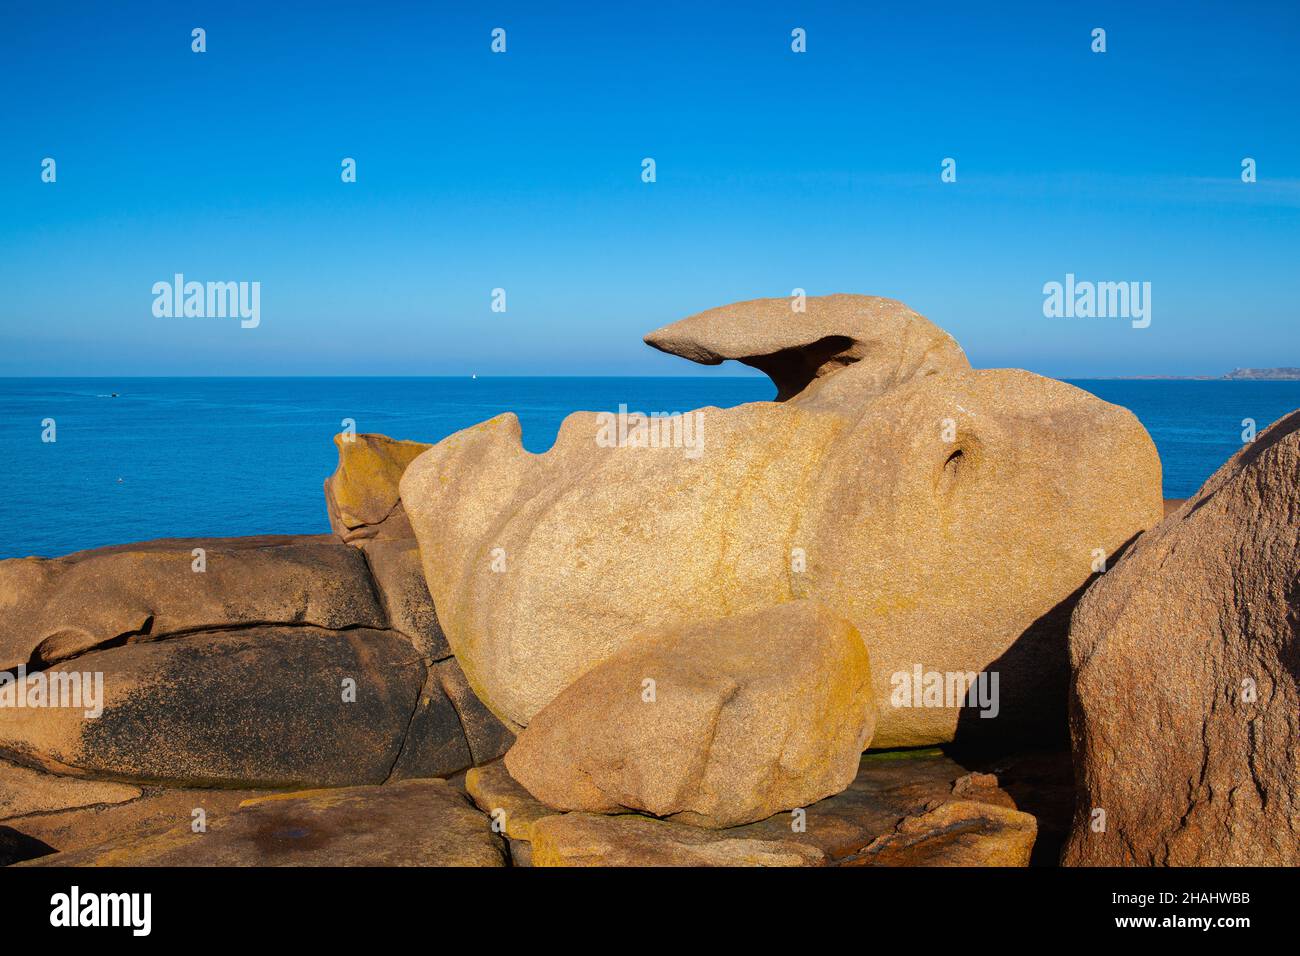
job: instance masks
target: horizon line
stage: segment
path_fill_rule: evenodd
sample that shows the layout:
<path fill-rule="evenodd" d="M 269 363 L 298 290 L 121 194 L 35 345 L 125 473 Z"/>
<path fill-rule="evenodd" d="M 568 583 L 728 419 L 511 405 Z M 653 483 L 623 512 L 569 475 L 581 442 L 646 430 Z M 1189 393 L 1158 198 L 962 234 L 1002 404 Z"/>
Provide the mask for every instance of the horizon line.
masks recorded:
<path fill-rule="evenodd" d="M 36 380 L 69 379 L 116 381 L 145 380 L 260 379 L 436 379 L 440 380 L 588 378 L 593 379 L 769 379 L 766 374 L 756 370 L 750 374 L 726 374 L 710 375 L 699 373 L 655 374 L 443 374 L 439 375 L 397 374 L 244 373 L 240 374 L 128 375 L 0 375 L 0 380 Z M 1296 378 L 1229 378 L 1227 374 L 1161 374 L 1127 375 L 1083 374 L 1055 375 L 1012 366 L 992 366 L 972 370 L 987 371 L 1014 369 L 1059 380 L 1118 381 L 1300 381 Z"/>

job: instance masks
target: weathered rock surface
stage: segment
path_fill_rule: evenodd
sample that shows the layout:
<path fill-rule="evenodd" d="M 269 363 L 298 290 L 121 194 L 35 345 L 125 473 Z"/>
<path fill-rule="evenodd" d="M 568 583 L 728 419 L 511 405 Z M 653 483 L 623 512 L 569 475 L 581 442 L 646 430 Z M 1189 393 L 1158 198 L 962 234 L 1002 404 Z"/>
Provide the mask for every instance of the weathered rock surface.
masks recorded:
<path fill-rule="evenodd" d="M 26 558 L 0 561 L 0 670 L 14 670 L 20 663 L 57 663 L 106 644 L 148 640 L 204 629 L 273 624 L 304 624 L 333 629 L 386 626 L 363 556 L 331 536 L 262 536 L 218 539 L 166 539 L 81 552 L 54 559 Z M 196 571 L 195 548 L 202 548 L 205 570 Z"/>
<path fill-rule="evenodd" d="M 440 687 L 454 706 L 473 758 L 473 764 L 479 765 L 503 756 L 515 741 L 515 734 L 484 706 L 471 689 L 461 668 L 454 657 L 435 664 L 437 679 Z"/>
<path fill-rule="evenodd" d="M 1075 612 L 1070 637 L 1073 672 L 1071 728 L 1081 793 L 1064 863 L 1076 865 L 1295 865 L 1300 863 L 1300 473 L 1300 411 L 1278 421 L 1221 467 L 1191 499 L 1141 539 L 1126 557 L 1090 588 Z"/>
<path fill-rule="evenodd" d="M 337 785 L 383 782 L 396 762 L 425 680 L 425 667 L 406 640 L 391 632 L 359 628 L 341 632 L 309 628 L 267 628 L 207 633 L 90 653 L 47 672 L 103 673 L 103 714 L 91 719 L 77 707 L 7 708 L 0 711 L 0 749 L 55 771 L 133 781 L 167 781 L 181 785 L 284 787 L 312 784 Z M 355 681 L 355 702 L 345 701 L 346 681 Z"/>
<path fill-rule="evenodd" d="M 405 781 L 380 787 L 352 787 L 273 795 L 246 801 L 239 809 L 212 822 L 206 832 L 195 833 L 188 823 L 146 839 L 42 857 L 22 865 L 46 866 L 504 866 L 507 858 L 503 841 L 491 832 L 489 822 L 443 779 Z"/>
<path fill-rule="evenodd" d="M 0 762 L 0 821 L 33 813 L 46 813 L 105 804 L 117 804 L 141 797 L 141 792 L 137 787 L 109 782 L 84 780 L 53 775 L 5 762 Z"/>
<path fill-rule="evenodd" d="M 499 830 L 512 840 L 531 841 L 533 825 L 540 819 L 555 815 L 555 811 L 535 798 L 509 774 L 502 760 L 474 768 L 466 772 L 465 787 L 475 804 L 499 824 Z"/>
<path fill-rule="evenodd" d="M 398 494 L 398 482 L 409 463 L 431 446 L 417 442 L 393 439 L 380 434 L 355 434 L 350 442 L 341 433 L 333 438 L 339 452 L 339 464 L 335 472 L 325 480 L 324 490 L 331 527 L 345 541 L 382 537 L 408 538 L 413 535 Z"/>
<path fill-rule="evenodd" d="M 860 757 L 876 724 L 875 704 L 867 652 L 855 627 L 815 603 L 800 601 L 639 638 L 584 674 L 537 714 L 504 758 L 511 775 L 541 801 L 560 810 L 604 813 L 633 810 L 705 827 L 729 827 L 764 819 L 780 811 L 807 805 L 845 789 L 856 776 Z"/>
<path fill-rule="evenodd" d="M 1029 753 L 998 758 L 997 773 L 968 773 L 965 767 L 937 750 L 875 752 L 864 755 L 856 778 L 846 791 L 790 813 L 779 813 L 763 821 L 718 831 L 644 817 L 600 817 L 589 814 L 562 815 L 583 818 L 574 829 L 553 829 L 550 844 L 539 865 L 656 865 L 668 862 L 707 862 L 694 847 L 717 842 L 709 837 L 731 840 L 733 849 L 760 849 L 767 860 L 774 845 L 792 844 L 799 862 L 832 865 L 970 865 L 981 858 L 989 865 L 1024 865 L 1033 846 L 1033 864 L 1055 865 L 1072 802 L 1068 754 Z M 509 837 L 514 865 L 532 865 L 534 833 L 539 823 L 558 816 L 510 777 L 502 761 L 467 772 L 465 784 L 478 807 Z M 953 802 L 975 805 L 978 809 L 934 811 Z M 644 820 L 630 827 L 601 821 Z M 1039 847 L 1044 833 L 1049 843 Z M 1040 841 L 1034 839 L 1035 820 Z"/>
<path fill-rule="evenodd" d="M 935 866 L 1028 867 L 1038 827 L 1032 815 L 999 804 L 956 799 L 942 803 L 904 819 L 893 832 L 874 841 L 853 864 L 864 866 Z"/>
<path fill-rule="evenodd" d="M 422 572 L 417 544 L 413 537 L 400 539 L 370 539 L 363 544 L 363 553 L 382 600 L 384 609 L 391 626 L 409 637 L 416 649 L 425 660 L 431 662 L 451 657 L 451 651 L 441 627 Z"/>
<path fill-rule="evenodd" d="M 540 867 L 573 866 L 813 866 L 825 863 L 822 853 L 813 846 L 794 841 L 768 841 L 731 835 L 731 831 L 709 830 L 636 815 L 604 816 L 586 813 L 573 813 L 548 817 L 537 822 L 532 829 L 532 865 Z"/>
<path fill-rule="evenodd" d="M 704 362 L 734 357 L 770 372 L 786 402 L 701 409 L 703 448 L 608 446 L 609 419 L 587 412 L 567 417 L 551 450 L 537 456 L 522 449 L 518 419 L 503 415 L 446 438 L 408 466 L 399 489 L 419 541 L 425 576 L 449 641 L 477 696 L 508 724 L 523 726 L 580 676 L 641 635 L 809 598 L 834 609 L 857 627 L 869 649 L 880 717 L 873 746 L 898 747 L 989 736 L 1065 733 L 1067 614 L 1102 551 L 1109 559 L 1162 515 L 1160 465 L 1153 444 L 1133 415 L 1069 385 L 1013 370 L 973 371 L 949 338 L 899 303 L 864 296 L 808 300 L 808 315 L 790 314 L 788 299 L 739 304 L 692 318 L 648 337 L 654 346 Z M 942 673 L 998 672 L 999 716 L 985 721 L 960 698 L 935 707 L 890 705 L 895 677 L 915 668 Z"/>
<path fill-rule="evenodd" d="M 47 848 L 44 853 L 87 850 L 103 845 L 125 845 L 139 842 L 185 825 L 192 826 L 199 822 L 208 827 L 220 817 L 235 812 L 242 801 L 269 795 L 270 791 L 241 789 L 168 789 L 146 786 L 141 797 L 124 803 L 99 805 L 54 812 L 33 814 L 4 821 L 4 825 Z M 26 858 L 44 854 L 29 853 Z"/>
<path fill-rule="evenodd" d="M 102 672 L 109 705 L 102 718 L 87 717 L 86 708 L 31 709 L 0 707 L 0 751 L 58 772 L 175 785 L 272 787 L 377 783 L 387 778 L 448 775 L 503 754 L 514 736 L 477 700 L 451 656 L 423 577 L 414 539 L 368 538 L 360 549 L 327 535 L 200 539 L 165 539 L 80 552 L 60 558 L 0 560 L 0 672 L 13 675 L 22 664 L 46 683 L 63 675 Z M 343 679 L 358 681 L 358 703 L 343 704 Z M 1 678 L 0 697 L 15 690 Z"/>
<path fill-rule="evenodd" d="M 449 774 L 472 765 L 474 760 L 455 707 L 442 689 L 435 668 L 425 668 L 424 683 L 417 703 L 409 721 L 399 755 L 390 772 L 389 779 L 396 780 L 433 777 Z"/>

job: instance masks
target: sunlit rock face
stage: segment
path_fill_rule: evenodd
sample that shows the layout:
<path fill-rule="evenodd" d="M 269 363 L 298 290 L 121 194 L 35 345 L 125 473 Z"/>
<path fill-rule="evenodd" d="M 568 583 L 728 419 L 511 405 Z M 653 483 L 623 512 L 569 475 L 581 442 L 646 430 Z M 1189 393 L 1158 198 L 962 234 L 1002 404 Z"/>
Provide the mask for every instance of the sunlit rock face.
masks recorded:
<path fill-rule="evenodd" d="M 973 370 L 953 338 L 899 302 L 871 296 L 809 298 L 802 313 L 787 299 L 756 300 L 704 312 L 650 334 L 648 344 L 708 365 L 731 359 L 765 370 L 777 385 L 778 401 L 693 410 L 677 420 L 619 421 L 608 413 L 580 412 L 567 417 L 551 450 L 537 456 L 521 448 L 519 421 L 509 413 L 450 436 L 413 461 L 401 479 L 401 498 L 418 538 L 424 572 L 450 643 L 475 691 L 497 715 L 519 727 L 584 673 L 642 634 L 737 615 L 800 599 L 816 601 L 852 623 L 868 646 L 879 717 L 871 747 L 917 745 L 988 736 L 1065 731 L 1068 611 L 1088 580 L 1162 513 L 1160 464 L 1154 446 L 1133 414 L 1073 387 L 1020 370 Z"/>

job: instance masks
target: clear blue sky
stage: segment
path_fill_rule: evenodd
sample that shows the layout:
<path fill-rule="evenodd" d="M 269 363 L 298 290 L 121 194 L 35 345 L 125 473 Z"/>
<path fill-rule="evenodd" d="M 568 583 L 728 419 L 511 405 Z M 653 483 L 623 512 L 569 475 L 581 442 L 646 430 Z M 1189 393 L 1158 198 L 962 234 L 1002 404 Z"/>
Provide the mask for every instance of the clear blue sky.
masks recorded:
<path fill-rule="evenodd" d="M 1297 268 L 1300 250 L 1300 5 L 1293 3 L 734 3 L 503 4 L 379 3 L 42 3 L 0 7 L 0 375 L 375 374 L 675 374 L 692 368 L 641 344 L 645 331 L 707 307 L 756 296 L 858 292 L 896 296 L 952 332 L 978 366 L 1019 366 L 1058 376 L 1219 373 L 1233 366 L 1300 364 Z M 192 279 L 261 281 L 261 327 L 245 330 L 232 320 L 155 318 L 150 287 L 178 271 Z M 1152 327 L 1138 331 L 1122 320 L 1044 318 L 1042 285 L 1070 272 L 1082 279 L 1152 282 Z M 358 160 L 358 183 L 340 182 L 341 158 Z M 506 28 L 508 53 L 490 53 L 490 30 Z M 807 29 L 808 53 L 790 52 L 791 28 Z M 507 313 L 489 311 L 491 288 L 507 289 Z M 1239 181 L 1245 156 L 1257 159 L 1259 183 Z M 190 30 L 206 28 L 208 52 L 192 54 Z M 957 183 L 939 182 L 943 158 L 957 159 Z M 1107 29 L 1107 53 L 1090 52 L 1092 28 Z M 658 182 L 641 183 L 641 159 L 656 158 Z M 56 158 L 58 183 L 41 183 L 40 162 Z"/>

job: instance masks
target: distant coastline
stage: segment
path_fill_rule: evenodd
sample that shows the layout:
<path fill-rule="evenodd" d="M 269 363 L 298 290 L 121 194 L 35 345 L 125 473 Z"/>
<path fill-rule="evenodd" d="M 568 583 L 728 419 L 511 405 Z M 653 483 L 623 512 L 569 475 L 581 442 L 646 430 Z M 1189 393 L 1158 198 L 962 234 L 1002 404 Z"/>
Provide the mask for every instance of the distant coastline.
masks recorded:
<path fill-rule="evenodd" d="M 1165 375 L 1114 376 L 1098 377 L 1098 380 L 1166 380 L 1189 381 L 1300 381 L 1300 367 L 1279 367 L 1275 368 L 1237 368 L 1221 376 L 1201 376 L 1189 375 L 1185 376 Z"/>

